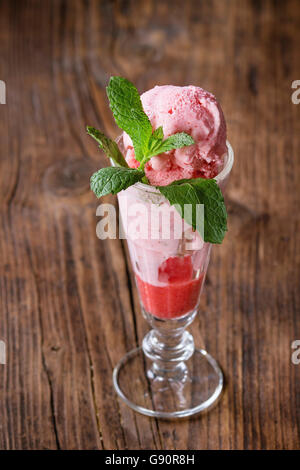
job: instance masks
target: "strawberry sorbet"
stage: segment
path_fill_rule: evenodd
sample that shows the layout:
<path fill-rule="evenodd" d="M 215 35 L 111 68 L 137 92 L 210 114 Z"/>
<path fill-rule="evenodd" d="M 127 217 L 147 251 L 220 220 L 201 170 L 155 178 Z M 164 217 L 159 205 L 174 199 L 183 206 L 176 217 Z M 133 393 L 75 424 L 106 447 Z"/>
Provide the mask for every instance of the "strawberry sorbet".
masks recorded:
<path fill-rule="evenodd" d="M 214 178 L 218 173 L 222 165 L 224 155 L 227 151 L 226 142 L 226 126 L 222 109 L 213 95 L 199 87 L 193 86 L 182 87 L 169 85 L 157 86 L 141 95 L 141 99 L 145 113 L 148 115 L 154 130 L 162 125 L 165 138 L 177 132 L 185 132 L 193 137 L 195 145 L 174 150 L 152 157 L 145 167 L 146 176 L 152 185 L 167 185 L 176 180 L 201 177 L 206 178 Z M 128 166 L 135 168 L 139 166 L 139 162 L 135 158 L 132 142 L 128 135 L 124 132 L 123 139 Z"/>

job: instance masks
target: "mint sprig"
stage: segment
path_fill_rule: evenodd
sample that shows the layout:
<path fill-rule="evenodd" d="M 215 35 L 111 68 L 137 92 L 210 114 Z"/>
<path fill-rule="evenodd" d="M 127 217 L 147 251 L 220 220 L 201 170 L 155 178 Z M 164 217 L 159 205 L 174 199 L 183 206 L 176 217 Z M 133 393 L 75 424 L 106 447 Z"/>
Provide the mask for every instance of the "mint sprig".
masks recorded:
<path fill-rule="evenodd" d="M 176 181 L 167 186 L 158 187 L 159 190 L 177 210 L 180 209 L 181 216 L 185 218 L 186 222 L 192 226 L 195 230 L 198 229 L 197 225 L 196 210 L 197 204 L 204 204 L 204 241 L 216 244 L 222 243 L 227 229 L 227 214 L 223 196 L 219 187 L 214 179 L 208 179 L 198 178 L 196 179 L 188 179 Z M 184 204 L 192 204 L 192 211 L 184 211 Z"/>
<path fill-rule="evenodd" d="M 162 126 L 153 131 L 149 118 L 143 109 L 140 97 L 137 90 L 131 82 L 121 77 L 111 77 L 107 90 L 110 106 L 117 124 L 122 129 L 129 135 L 133 143 L 136 159 L 141 163 L 138 169 L 129 168 L 126 161 L 117 144 L 95 128 L 87 127 L 87 132 L 95 139 L 106 154 L 118 166 L 103 168 L 92 175 L 91 180 L 91 188 L 98 198 L 110 193 L 115 194 L 140 181 L 148 183 L 144 170 L 144 166 L 153 156 L 173 150 L 194 144 L 193 137 L 183 132 L 174 134 L 165 139 Z M 222 193 L 215 180 L 199 178 L 196 179 L 187 179 L 176 181 L 167 186 L 161 186 L 157 187 L 161 193 L 180 213 L 193 228 L 200 231 L 197 225 L 197 204 L 204 204 L 204 242 L 221 243 L 227 230 L 227 214 Z M 191 204 L 193 211 L 184 211 L 184 204 Z"/>
<path fill-rule="evenodd" d="M 114 161 L 117 166 L 128 168 L 128 165 L 116 142 L 113 140 L 105 136 L 102 132 L 98 130 L 93 127 L 87 126 L 87 133 L 92 137 L 98 142 L 99 146 L 105 153 L 108 157 Z"/>
<path fill-rule="evenodd" d="M 106 195 L 111 193 L 116 194 L 121 191 L 126 189 L 130 186 L 142 180 L 144 176 L 144 172 L 138 169 L 127 168 L 119 167 L 106 167 L 99 170 L 93 174 L 90 181 L 90 185 L 92 190 L 98 198 Z"/>

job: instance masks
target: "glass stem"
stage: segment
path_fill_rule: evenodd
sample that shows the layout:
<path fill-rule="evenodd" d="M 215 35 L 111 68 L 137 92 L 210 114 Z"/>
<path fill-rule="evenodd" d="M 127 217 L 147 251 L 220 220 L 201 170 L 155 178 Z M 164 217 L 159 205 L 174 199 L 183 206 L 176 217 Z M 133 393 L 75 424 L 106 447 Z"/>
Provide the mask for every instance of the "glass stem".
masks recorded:
<path fill-rule="evenodd" d="M 192 322 L 194 316 L 190 316 L 186 319 L 182 318 L 177 320 L 169 320 L 162 322 L 152 318 L 150 322 L 154 327 L 145 337 L 143 341 L 143 349 L 144 353 L 152 362 L 152 367 L 147 371 L 149 379 L 155 378 L 181 380 L 186 376 L 187 370 L 185 363 L 192 355 L 194 351 L 194 341 L 192 335 L 184 329 Z M 150 320 L 147 315 L 147 320 Z"/>

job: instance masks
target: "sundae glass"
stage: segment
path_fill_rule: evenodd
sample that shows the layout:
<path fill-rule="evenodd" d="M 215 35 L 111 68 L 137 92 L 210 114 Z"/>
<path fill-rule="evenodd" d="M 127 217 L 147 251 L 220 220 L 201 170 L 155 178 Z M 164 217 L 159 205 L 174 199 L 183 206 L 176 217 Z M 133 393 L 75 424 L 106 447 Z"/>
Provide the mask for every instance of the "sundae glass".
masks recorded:
<path fill-rule="evenodd" d="M 126 239 L 140 301 L 142 314 L 151 327 L 140 347 L 126 354 L 115 368 L 113 374 L 113 382 L 118 395 L 133 409 L 148 416 L 174 418 L 189 416 L 206 410 L 216 402 L 221 393 L 223 385 L 223 374 L 215 359 L 203 349 L 195 348 L 193 337 L 187 329 L 198 313 L 200 297 L 208 266 L 212 243 L 222 243 L 227 227 L 227 216 L 223 194 L 233 163 L 233 151 L 226 138 L 226 124 L 222 110 L 214 95 L 197 86 L 156 86 L 141 95 L 130 81 L 122 77 L 111 77 L 106 90 L 112 112 L 118 126 L 123 130 L 123 134 L 115 141 L 93 127 L 87 127 L 88 134 L 96 140 L 111 162 L 112 166 L 102 168 L 91 176 L 91 189 L 98 198 L 111 193 L 118 195 L 123 234 Z"/>
<path fill-rule="evenodd" d="M 210 258 L 211 244 L 204 242 L 197 231 L 193 231 L 190 226 L 183 221 L 179 214 L 156 188 L 142 183 L 138 183 L 118 194 L 119 206 L 124 233 L 126 237 L 143 316 L 152 328 L 143 339 L 142 346 L 129 352 L 114 369 L 113 380 L 116 391 L 126 404 L 135 410 L 146 415 L 164 418 L 186 417 L 208 409 L 218 400 L 223 387 L 223 374 L 215 359 L 203 349 L 195 348 L 193 337 L 186 329 L 193 321 L 198 311 L 200 298 Z M 220 187 L 224 191 L 232 166 L 234 157 L 232 148 L 227 141 L 227 151 L 223 159 L 223 167 L 215 179 Z M 177 239 L 174 235 L 176 225 Z M 122 148 L 122 142 L 119 138 L 119 144 Z"/>

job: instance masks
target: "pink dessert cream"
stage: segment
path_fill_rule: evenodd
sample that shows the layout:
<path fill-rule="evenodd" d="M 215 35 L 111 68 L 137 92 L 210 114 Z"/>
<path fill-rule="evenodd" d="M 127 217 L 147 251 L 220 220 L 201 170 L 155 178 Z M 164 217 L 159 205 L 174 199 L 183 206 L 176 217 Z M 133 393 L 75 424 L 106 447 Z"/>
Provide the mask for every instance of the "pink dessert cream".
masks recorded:
<path fill-rule="evenodd" d="M 192 229 L 154 186 L 165 186 L 177 180 L 195 178 L 214 178 L 222 169 L 227 151 L 226 140 L 226 126 L 222 110 L 214 96 L 201 88 L 193 86 L 180 87 L 174 86 L 157 86 L 141 95 L 143 107 L 154 129 L 162 125 L 165 138 L 177 132 L 185 132 L 193 137 L 195 144 L 190 146 L 177 149 L 152 157 L 145 166 L 145 173 L 152 187 L 139 183 L 118 194 L 120 209 L 140 298 L 145 311 L 158 318 L 169 319 L 181 317 L 197 308 L 208 264 L 211 245 L 203 241 L 198 232 Z M 126 160 L 130 168 L 138 168 L 139 163 L 135 158 L 134 150 L 130 137 L 124 132 L 123 143 Z M 170 227 L 169 236 L 163 235 L 163 223 L 167 220 Z M 176 223 L 181 225 L 181 237 L 175 236 L 173 228 Z M 132 230 L 132 226 L 136 226 L 136 231 Z"/>
<path fill-rule="evenodd" d="M 191 86 L 181 87 L 169 85 L 165 86 L 157 86 L 141 95 L 141 99 L 145 113 L 147 114 L 154 129 L 162 125 L 165 138 L 178 132 L 185 132 L 193 137 L 195 144 L 152 157 L 145 167 L 145 172 L 150 184 L 164 186 L 176 180 L 201 177 L 206 178 L 213 178 L 219 173 L 222 167 L 224 154 L 227 153 L 226 140 L 226 126 L 224 116 L 220 106 L 213 95 L 199 87 Z M 135 168 L 139 167 L 139 162 L 135 159 L 133 146 L 130 138 L 125 132 L 123 138 L 126 159 L 129 166 Z"/>

